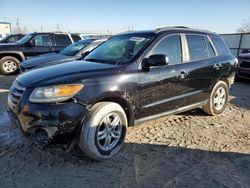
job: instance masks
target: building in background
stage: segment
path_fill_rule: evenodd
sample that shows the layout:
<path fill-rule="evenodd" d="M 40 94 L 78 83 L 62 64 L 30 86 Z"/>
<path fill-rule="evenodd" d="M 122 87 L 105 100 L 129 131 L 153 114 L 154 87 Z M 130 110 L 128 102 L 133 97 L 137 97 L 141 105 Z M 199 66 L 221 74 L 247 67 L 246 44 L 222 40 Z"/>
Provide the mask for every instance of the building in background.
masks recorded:
<path fill-rule="evenodd" d="M 5 22 L 0 22 L 0 39 L 5 37 L 6 36 L 10 35 L 12 33 L 11 30 L 11 23 Z"/>
<path fill-rule="evenodd" d="M 221 34 L 220 37 L 221 35 L 224 39 L 224 40 L 230 49 L 233 54 L 233 55 L 237 57 L 239 54 L 244 53 L 250 51 L 250 33 L 235 33 L 231 34 Z"/>

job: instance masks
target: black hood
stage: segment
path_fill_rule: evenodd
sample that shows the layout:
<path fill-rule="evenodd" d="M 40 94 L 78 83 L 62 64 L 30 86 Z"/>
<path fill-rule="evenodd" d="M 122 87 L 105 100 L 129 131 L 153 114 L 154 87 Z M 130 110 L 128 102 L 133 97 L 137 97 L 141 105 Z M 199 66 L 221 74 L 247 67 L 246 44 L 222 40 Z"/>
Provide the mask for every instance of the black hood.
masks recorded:
<path fill-rule="evenodd" d="M 53 65 L 70 61 L 74 60 L 76 58 L 73 56 L 68 56 L 58 53 L 47 53 L 49 54 L 45 54 L 38 56 L 35 57 L 22 62 L 21 65 L 22 69 L 26 69 L 39 68 L 41 67 Z"/>
<path fill-rule="evenodd" d="M 18 49 L 21 45 L 17 43 L 0 43 L 0 51 L 3 51 L 14 50 Z"/>
<path fill-rule="evenodd" d="M 70 62 L 62 64 L 45 67 L 29 71 L 21 75 L 16 79 L 27 88 L 32 87 L 38 87 L 46 85 L 50 85 L 64 83 L 69 83 L 73 81 L 79 82 L 82 79 L 99 76 L 101 75 L 98 73 L 109 74 L 111 73 L 109 72 L 120 67 L 119 65 L 110 64 L 98 63 L 86 61 L 72 61 L 74 62 Z"/>

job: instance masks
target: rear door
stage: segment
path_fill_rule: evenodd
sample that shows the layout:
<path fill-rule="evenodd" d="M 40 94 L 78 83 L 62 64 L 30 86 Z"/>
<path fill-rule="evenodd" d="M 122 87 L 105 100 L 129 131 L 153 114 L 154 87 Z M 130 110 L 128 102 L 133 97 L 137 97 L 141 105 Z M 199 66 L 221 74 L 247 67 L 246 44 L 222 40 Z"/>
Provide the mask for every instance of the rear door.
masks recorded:
<path fill-rule="evenodd" d="M 54 35 L 55 37 L 55 51 L 58 52 L 67 46 L 73 43 L 72 42 L 72 41 L 68 34 L 56 34 Z"/>
<path fill-rule="evenodd" d="M 215 82 L 220 76 L 221 73 L 219 64 L 217 64 L 216 52 L 208 36 L 195 34 L 187 34 L 185 38 L 186 45 L 188 54 L 188 57 L 186 61 L 186 66 L 185 70 L 187 74 L 186 78 L 183 81 L 183 83 L 189 90 L 186 101 L 186 105 L 189 105 L 207 100 L 209 95 L 209 91 Z"/>

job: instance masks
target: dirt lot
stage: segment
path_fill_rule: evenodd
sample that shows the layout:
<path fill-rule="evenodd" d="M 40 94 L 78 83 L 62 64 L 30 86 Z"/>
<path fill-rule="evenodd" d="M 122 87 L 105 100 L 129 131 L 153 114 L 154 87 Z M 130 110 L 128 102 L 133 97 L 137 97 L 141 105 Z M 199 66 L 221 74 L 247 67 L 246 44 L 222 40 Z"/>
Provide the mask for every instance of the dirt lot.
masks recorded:
<path fill-rule="evenodd" d="M 166 117 L 156 120 L 134 127 L 129 128 L 124 148 L 114 159 L 104 162 L 94 162 L 81 155 L 80 151 L 75 149 L 69 153 L 64 152 L 60 146 L 45 146 L 34 143 L 23 137 L 18 128 L 11 124 L 5 111 L 7 98 L 8 89 L 14 77 L 0 77 L 0 187 L 92 187 L 209 187 L 250 187 L 250 83 L 238 83 L 234 84 L 230 91 L 231 95 L 227 108 L 223 114 L 215 117 L 208 116 L 198 109 L 178 115 Z"/>

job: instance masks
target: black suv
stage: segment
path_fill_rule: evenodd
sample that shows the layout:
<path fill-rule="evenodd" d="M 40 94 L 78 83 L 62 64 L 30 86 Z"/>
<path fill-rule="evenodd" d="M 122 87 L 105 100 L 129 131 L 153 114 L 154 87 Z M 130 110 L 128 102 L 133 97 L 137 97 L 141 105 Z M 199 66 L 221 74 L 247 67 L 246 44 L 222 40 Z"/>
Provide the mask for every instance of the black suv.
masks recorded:
<path fill-rule="evenodd" d="M 73 38 L 74 37 L 69 34 L 59 33 L 32 33 L 27 35 L 20 40 L 14 43 L 6 44 L 0 44 L 0 73 L 4 74 L 9 74 L 17 72 L 19 68 L 19 63 L 24 60 L 34 56 L 39 55 L 50 52 L 58 52 L 65 47 L 74 42 Z"/>
<path fill-rule="evenodd" d="M 127 127 L 166 115 L 178 113 L 195 108 L 201 108 L 210 115 L 220 114 L 224 111 L 228 98 L 230 85 L 233 83 L 236 63 L 235 58 L 218 35 L 210 32 L 176 27 L 171 27 L 148 31 L 124 33 L 113 37 L 102 44 L 85 57 L 85 61 L 79 61 L 56 65 L 27 72 L 17 78 L 12 85 L 8 98 L 9 107 L 8 111 L 11 118 L 18 123 L 23 131 L 40 141 L 48 141 L 59 135 L 70 133 L 76 138 L 82 151 L 89 157 L 96 160 L 103 160 L 108 159 L 118 153 L 124 140 L 126 133 Z"/>

